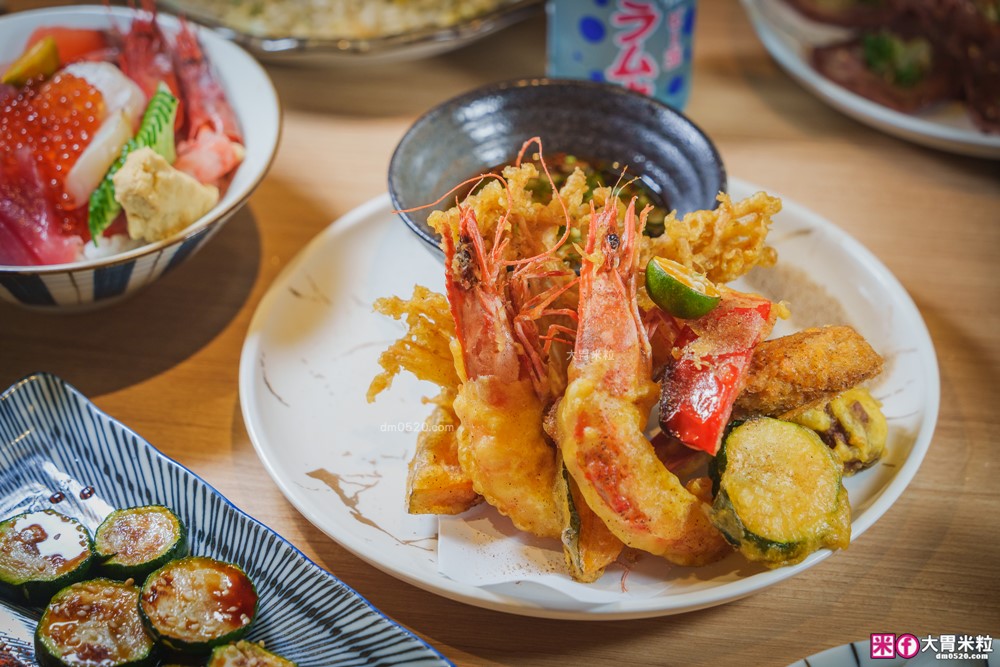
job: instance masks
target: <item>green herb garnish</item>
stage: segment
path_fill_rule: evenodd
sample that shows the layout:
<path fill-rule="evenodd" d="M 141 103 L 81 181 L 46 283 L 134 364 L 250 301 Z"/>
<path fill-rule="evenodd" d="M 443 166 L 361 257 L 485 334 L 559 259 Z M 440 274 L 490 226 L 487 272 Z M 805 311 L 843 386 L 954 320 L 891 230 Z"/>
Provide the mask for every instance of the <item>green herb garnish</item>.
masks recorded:
<path fill-rule="evenodd" d="M 907 40 L 886 30 L 865 35 L 862 43 L 866 65 L 873 72 L 879 75 L 890 84 L 908 88 L 916 85 L 924 78 L 931 68 L 932 60 L 932 48 L 927 40 L 919 37 Z"/>

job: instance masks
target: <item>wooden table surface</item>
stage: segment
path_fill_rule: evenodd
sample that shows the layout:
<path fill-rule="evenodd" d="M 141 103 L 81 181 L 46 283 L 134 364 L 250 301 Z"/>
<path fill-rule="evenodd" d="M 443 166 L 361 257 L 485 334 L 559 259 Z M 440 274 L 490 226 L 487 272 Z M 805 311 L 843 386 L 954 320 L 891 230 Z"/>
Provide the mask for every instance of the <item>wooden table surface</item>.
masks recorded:
<path fill-rule="evenodd" d="M 846 551 L 779 585 L 742 600 L 707 610 L 659 619 L 591 623 L 541 620 L 488 611 L 447 600 L 398 581 L 355 557 L 318 531 L 285 500 L 256 457 L 240 413 L 236 372 L 250 317 L 276 275 L 312 237 L 346 212 L 386 190 L 385 175 L 392 149 L 414 119 L 439 101 L 485 83 L 544 72 L 544 17 L 538 17 L 452 54 L 412 63 L 333 70 L 269 68 L 284 107 L 283 141 L 269 175 L 244 208 L 200 254 L 129 302 L 95 314 L 44 317 L 0 304 L 0 386 L 36 370 L 52 371 L 79 388 L 104 409 L 215 486 L 239 507 L 274 528 L 317 562 L 460 665 L 647 665 L 784 665 L 803 656 L 878 632 L 1000 636 L 1000 505 L 1000 409 L 1000 170 L 998 164 L 929 150 L 888 137 L 840 115 L 795 85 L 764 52 L 736 0 L 701 2 L 696 37 L 694 85 L 688 113 L 715 140 L 730 173 L 792 198 L 832 220 L 872 250 L 902 282 L 919 307 L 934 340 L 941 369 L 941 411 L 930 451 L 916 477 L 892 509 Z"/>

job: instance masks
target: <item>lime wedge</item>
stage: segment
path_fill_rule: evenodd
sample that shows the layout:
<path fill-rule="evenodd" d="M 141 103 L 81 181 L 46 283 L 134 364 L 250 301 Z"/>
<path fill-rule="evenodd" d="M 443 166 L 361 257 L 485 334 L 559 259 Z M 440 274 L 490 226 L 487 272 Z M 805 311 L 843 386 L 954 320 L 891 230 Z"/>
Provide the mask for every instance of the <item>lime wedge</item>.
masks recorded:
<path fill-rule="evenodd" d="M 721 295 L 712 283 L 703 275 L 690 270 L 678 263 L 668 259 L 656 257 L 650 260 L 646 268 L 645 284 L 649 296 L 657 306 L 674 316 L 683 319 L 696 319 L 706 314 L 716 307 L 721 299 Z"/>
<path fill-rule="evenodd" d="M 2 83 L 17 86 L 22 86 L 33 77 L 42 75 L 48 76 L 54 73 L 59 67 L 60 62 L 56 42 L 50 35 L 42 39 L 22 54 L 7 70 L 0 79 Z"/>

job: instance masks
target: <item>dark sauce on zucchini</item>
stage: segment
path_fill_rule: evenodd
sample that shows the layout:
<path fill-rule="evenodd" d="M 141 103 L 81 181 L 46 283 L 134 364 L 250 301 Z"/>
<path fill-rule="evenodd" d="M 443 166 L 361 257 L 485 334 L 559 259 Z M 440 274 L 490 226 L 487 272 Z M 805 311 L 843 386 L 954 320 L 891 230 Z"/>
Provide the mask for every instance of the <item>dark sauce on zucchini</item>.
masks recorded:
<path fill-rule="evenodd" d="M 96 579 L 75 584 L 60 591 L 48 605 L 38 626 L 36 646 L 46 659 L 41 664 L 78 665 L 126 665 L 147 664 L 154 642 L 144 631 L 138 609 L 139 589 L 132 584 Z"/>
<path fill-rule="evenodd" d="M 576 168 L 580 168 L 586 176 L 589 190 L 583 201 L 589 203 L 594 189 L 601 187 L 619 187 L 619 198 L 626 202 L 636 196 L 636 210 L 640 211 L 649 204 L 652 208 L 647 219 L 645 235 L 656 237 L 664 232 L 664 218 L 669 214 L 670 208 L 660 189 L 645 176 L 626 170 L 626 166 L 618 161 L 609 161 L 585 158 L 566 153 L 545 155 L 545 162 L 556 188 L 561 188 Z M 534 164 L 538 169 L 540 176 L 529 181 L 527 187 L 535 202 L 546 203 L 552 199 L 552 188 L 541 166 L 538 154 L 534 153 L 524 161 Z M 505 163 L 488 170 L 489 173 L 501 174 L 504 168 L 513 163 Z M 483 186 L 479 184 L 473 193 Z"/>
<path fill-rule="evenodd" d="M 101 526 L 95 539 L 98 551 L 102 554 L 111 554 L 116 562 L 131 565 L 138 565 L 165 552 L 177 539 L 174 522 L 171 516 L 157 512 L 144 512 L 138 509 L 115 513 L 112 519 Z"/>
<path fill-rule="evenodd" d="M 52 576 L 61 571 L 69 571 L 88 558 L 90 554 L 88 537 L 81 527 L 67 518 L 51 510 L 44 510 L 23 515 L 15 520 L 10 529 L 0 542 L 4 558 L 0 559 L 0 566 L 8 559 L 12 565 L 30 563 L 32 568 L 44 576 Z"/>
<path fill-rule="evenodd" d="M 203 649 L 200 644 L 217 641 L 249 625 L 254 618 L 258 596 L 249 577 L 234 565 L 205 557 L 190 557 L 171 562 L 150 576 L 144 585 L 141 600 L 141 607 L 156 631 L 174 640 Z"/>
<path fill-rule="evenodd" d="M 252 619 L 258 599 L 258 595 L 247 577 L 242 573 L 232 568 L 228 568 L 228 579 L 229 585 L 220 590 L 213 592 L 213 597 L 217 601 L 220 613 L 228 615 L 234 625 L 244 625 Z"/>

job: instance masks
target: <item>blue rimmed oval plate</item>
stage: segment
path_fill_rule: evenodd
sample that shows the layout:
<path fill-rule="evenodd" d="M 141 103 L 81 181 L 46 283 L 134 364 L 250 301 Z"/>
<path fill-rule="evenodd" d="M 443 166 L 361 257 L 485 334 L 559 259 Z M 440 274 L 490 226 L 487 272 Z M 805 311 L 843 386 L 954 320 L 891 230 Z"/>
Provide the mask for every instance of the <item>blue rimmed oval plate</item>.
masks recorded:
<path fill-rule="evenodd" d="M 380 612 L 352 589 L 314 563 L 277 534 L 234 506 L 210 485 L 179 464 L 160 453 L 137 434 L 104 413 L 77 390 L 51 374 L 40 373 L 25 378 L 0 395 L 0 519 L 28 510 L 50 507 L 79 519 L 93 531 L 113 508 L 156 503 L 171 507 L 188 526 L 193 553 L 235 562 L 249 573 L 261 595 L 259 617 L 248 637 L 304 667 L 327 667 L 331 665 L 436 666 L 452 664 L 427 644 Z M 0 600 L 0 658 L 6 652 L 27 663 L 33 663 L 32 636 L 39 612 Z"/>

